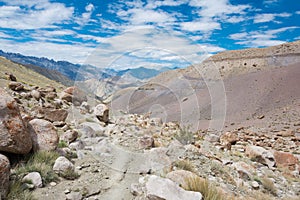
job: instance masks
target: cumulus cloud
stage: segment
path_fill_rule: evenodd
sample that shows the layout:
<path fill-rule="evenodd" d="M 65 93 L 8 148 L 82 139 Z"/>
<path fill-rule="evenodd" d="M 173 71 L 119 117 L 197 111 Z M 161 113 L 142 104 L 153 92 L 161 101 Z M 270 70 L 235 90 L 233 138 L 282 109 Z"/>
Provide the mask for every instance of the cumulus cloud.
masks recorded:
<path fill-rule="evenodd" d="M 289 31 L 296 29 L 300 27 L 292 26 L 290 27 L 286 27 L 275 29 L 262 31 L 262 30 L 247 32 L 238 33 L 232 34 L 229 37 L 230 39 L 237 40 L 236 44 L 239 44 L 244 45 L 248 47 L 263 47 L 272 46 L 284 43 L 285 41 L 279 40 L 277 39 L 277 35 L 284 32 Z"/>
<path fill-rule="evenodd" d="M 275 21 L 275 19 L 280 17 L 281 18 L 286 18 L 291 16 L 291 14 L 287 13 L 281 13 L 277 14 L 273 13 L 262 13 L 264 14 L 259 14 L 255 15 L 254 19 L 254 23 L 261 23 L 270 22 L 274 22 L 281 23 L 277 21 Z"/>
<path fill-rule="evenodd" d="M 43 1 L 38 1 L 33 4 L 27 1 L 21 2 L 23 1 L 11 1 L 13 2 L 8 2 L 8 6 L 4 6 L 0 7 L 0 28 L 18 29 L 16 30 L 25 29 L 36 29 L 43 28 L 56 27 L 56 24 L 63 23 L 71 19 L 74 11 L 74 7 L 67 7 L 61 3 L 51 3 Z M 27 6 L 34 6 L 32 10 Z"/>

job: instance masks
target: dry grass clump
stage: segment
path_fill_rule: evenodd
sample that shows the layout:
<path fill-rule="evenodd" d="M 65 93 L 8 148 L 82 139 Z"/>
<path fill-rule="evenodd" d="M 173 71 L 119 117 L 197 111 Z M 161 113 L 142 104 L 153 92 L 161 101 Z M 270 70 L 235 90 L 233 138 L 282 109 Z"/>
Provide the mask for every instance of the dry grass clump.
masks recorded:
<path fill-rule="evenodd" d="M 225 196 L 219 191 L 217 187 L 210 183 L 209 182 L 208 180 L 200 178 L 201 177 L 190 177 L 186 178 L 187 187 L 183 189 L 191 191 L 200 192 L 202 195 L 204 200 L 227 200 Z"/>
<path fill-rule="evenodd" d="M 179 130 L 178 132 L 175 136 L 175 137 L 180 143 L 184 145 L 191 144 L 193 141 L 194 143 L 194 133 L 190 131 L 188 127 L 186 127 L 181 129 L 180 128 L 180 132 Z"/>
<path fill-rule="evenodd" d="M 71 169 L 67 170 L 66 172 L 58 174 L 60 175 L 60 176 L 68 180 L 73 180 L 77 179 L 80 175 L 78 173 Z"/>
<path fill-rule="evenodd" d="M 195 172 L 195 169 L 192 163 L 188 160 L 178 160 L 174 162 L 173 165 L 175 167 L 177 168 L 175 169 L 187 170 L 185 171 Z"/>

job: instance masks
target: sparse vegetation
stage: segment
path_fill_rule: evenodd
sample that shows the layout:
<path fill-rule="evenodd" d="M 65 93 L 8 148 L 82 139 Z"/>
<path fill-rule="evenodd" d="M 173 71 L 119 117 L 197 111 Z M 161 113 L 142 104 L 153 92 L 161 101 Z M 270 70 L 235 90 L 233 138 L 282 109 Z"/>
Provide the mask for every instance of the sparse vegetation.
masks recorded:
<path fill-rule="evenodd" d="M 71 169 L 67 170 L 66 172 L 58 174 L 60 175 L 60 176 L 68 180 L 74 180 L 78 178 L 79 176 L 79 174 L 73 170 Z"/>
<path fill-rule="evenodd" d="M 24 165 L 22 165 L 16 169 L 16 174 L 21 177 L 26 174 L 30 172 L 38 172 L 41 174 L 42 178 L 43 184 L 47 184 L 58 179 L 58 177 L 52 169 L 52 167 L 55 161 L 59 156 L 57 152 L 51 151 L 40 151 L 33 154 L 31 155 L 28 160 Z"/>
<path fill-rule="evenodd" d="M 188 160 L 177 160 L 179 161 L 175 161 L 173 165 L 175 167 L 178 169 L 184 170 L 188 171 L 193 172 L 195 171 L 194 167 L 190 161 Z"/>
<path fill-rule="evenodd" d="M 191 144 L 193 141 L 194 143 L 194 136 L 193 131 L 192 133 L 189 129 L 189 127 L 184 127 L 183 129 L 182 127 L 175 137 L 178 141 L 184 145 Z"/>
<path fill-rule="evenodd" d="M 212 184 L 210 184 L 208 180 L 200 178 L 201 177 L 190 177 L 186 179 L 187 186 L 188 187 L 183 189 L 191 191 L 199 192 L 203 195 L 203 199 L 206 200 L 226 200 L 225 196 L 219 191 L 217 187 Z"/>
<path fill-rule="evenodd" d="M 60 148 L 68 147 L 68 145 L 66 141 L 62 140 L 60 140 L 57 147 Z"/>
<path fill-rule="evenodd" d="M 7 200 L 36 200 L 31 193 L 31 191 L 27 190 L 23 183 L 18 179 L 14 179 L 16 180 L 12 180 L 10 184 L 10 189 L 9 193 L 7 197 Z"/>

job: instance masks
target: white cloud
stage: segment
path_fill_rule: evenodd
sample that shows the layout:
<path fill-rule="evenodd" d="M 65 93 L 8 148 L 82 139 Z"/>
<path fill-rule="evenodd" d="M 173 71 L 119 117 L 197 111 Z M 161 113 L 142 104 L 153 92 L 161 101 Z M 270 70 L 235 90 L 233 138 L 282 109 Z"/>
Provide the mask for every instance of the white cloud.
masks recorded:
<path fill-rule="evenodd" d="M 278 3 L 279 0 L 264 0 L 263 3 L 264 4 L 274 4 Z"/>
<path fill-rule="evenodd" d="M 300 11 L 297 11 L 296 14 L 300 15 Z"/>
<path fill-rule="evenodd" d="M 0 37 L 1 49 L 5 51 L 20 53 L 26 55 L 30 55 L 40 57 L 45 57 L 57 60 L 66 60 L 75 63 L 83 63 L 86 61 L 85 60 L 94 49 L 94 48 L 82 45 L 83 44 L 59 44 L 48 42 L 43 41 L 37 42 L 38 41 L 32 42 L 17 42 L 5 40 L 2 40 Z"/>
<path fill-rule="evenodd" d="M 74 7 L 67 7 L 63 4 L 59 3 L 51 3 L 44 1 L 38 1 L 34 4 L 34 9 L 29 9 L 28 5 L 32 5 L 33 4 L 25 0 L 24 2 L 20 1 L 13 1 L 8 3 L 9 6 L 4 6 L 0 7 L 0 13 L 5 13 L 0 15 L 0 27 L 2 28 L 25 29 L 34 29 L 54 27 L 57 25 L 55 24 L 63 23 L 68 20 L 70 20 L 72 16 L 74 11 Z"/>
<path fill-rule="evenodd" d="M 278 38 L 277 34 L 296 29 L 300 27 L 293 26 L 291 27 L 285 27 L 277 29 L 262 31 L 261 30 L 257 31 L 245 32 L 241 33 L 237 33 L 230 35 L 230 39 L 237 40 L 236 44 L 241 44 L 250 47 L 261 47 L 272 46 L 284 43 L 285 41 L 276 39 Z"/>
<path fill-rule="evenodd" d="M 266 13 L 262 14 L 257 14 L 254 18 L 254 23 L 259 23 L 270 22 L 274 22 L 274 21 L 277 17 L 286 18 L 291 16 L 291 14 L 287 13 L 281 13 L 277 14 L 269 13 Z"/>
<path fill-rule="evenodd" d="M 87 24 L 88 22 L 93 21 L 91 18 L 93 12 L 95 8 L 93 4 L 89 3 L 91 4 L 89 4 L 85 7 L 85 11 L 87 12 L 82 13 L 81 17 L 77 18 L 76 17 L 76 22 L 80 25 L 82 26 Z"/>
<path fill-rule="evenodd" d="M 221 29 L 221 27 L 220 23 L 212 21 L 211 21 L 208 19 L 207 21 L 205 20 L 200 21 L 186 22 L 181 23 L 181 26 L 183 30 L 193 32 L 201 31 L 202 32 L 209 32 L 217 29 Z"/>
<path fill-rule="evenodd" d="M 148 0 L 148 5 L 147 3 L 146 8 L 153 9 L 158 8 L 156 7 L 167 6 L 178 6 L 183 4 L 188 3 L 188 0 L 175 0 L 177 1 L 173 0 Z"/>

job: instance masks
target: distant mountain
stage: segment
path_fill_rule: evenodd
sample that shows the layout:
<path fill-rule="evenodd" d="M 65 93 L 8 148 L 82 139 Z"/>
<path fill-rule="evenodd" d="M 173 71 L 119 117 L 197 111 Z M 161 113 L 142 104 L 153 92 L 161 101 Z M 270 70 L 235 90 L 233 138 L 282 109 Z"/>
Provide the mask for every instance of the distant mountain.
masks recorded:
<path fill-rule="evenodd" d="M 119 76 L 123 76 L 124 74 L 128 74 L 136 78 L 141 80 L 146 79 L 148 79 L 154 77 L 163 72 L 170 70 L 172 70 L 172 68 L 164 67 L 158 70 L 154 69 L 147 68 L 143 67 L 141 67 L 137 68 L 129 69 L 118 71 L 116 75 Z"/>

